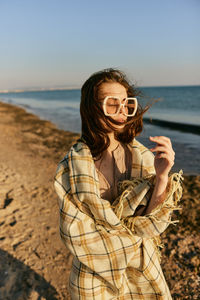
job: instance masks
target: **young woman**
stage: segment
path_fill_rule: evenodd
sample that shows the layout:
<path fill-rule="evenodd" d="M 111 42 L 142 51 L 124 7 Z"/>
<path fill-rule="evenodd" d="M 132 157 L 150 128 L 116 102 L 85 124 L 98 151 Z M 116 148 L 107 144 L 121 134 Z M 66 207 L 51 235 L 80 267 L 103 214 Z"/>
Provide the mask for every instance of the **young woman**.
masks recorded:
<path fill-rule="evenodd" d="M 149 137 L 156 144 L 150 151 L 134 138 L 142 131 L 142 117 L 147 109 L 143 110 L 137 100 L 138 92 L 129 82 L 126 77 L 121 71 L 113 69 L 106 69 L 92 75 L 84 84 L 81 91 L 81 103 L 80 108 L 82 123 L 82 131 L 81 138 L 72 147 L 58 166 L 55 178 L 55 188 L 59 197 L 60 217 L 60 232 L 62 240 L 74 257 L 69 280 L 69 288 L 71 299 L 171 299 L 170 293 L 160 266 L 160 258 L 158 249 L 159 241 L 159 236 L 171 222 L 171 213 L 181 196 L 181 172 L 168 176 L 174 162 L 175 155 L 169 138 L 162 136 Z M 152 152 L 156 153 L 155 158 Z"/>

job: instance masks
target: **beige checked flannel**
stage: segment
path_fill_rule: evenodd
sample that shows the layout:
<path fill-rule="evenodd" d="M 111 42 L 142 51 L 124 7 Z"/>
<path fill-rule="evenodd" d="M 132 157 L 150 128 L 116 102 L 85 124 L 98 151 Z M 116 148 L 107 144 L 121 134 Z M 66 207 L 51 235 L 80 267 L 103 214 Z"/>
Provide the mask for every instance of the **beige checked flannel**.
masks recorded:
<path fill-rule="evenodd" d="M 148 215 L 133 217 L 136 207 L 141 204 L 146 205 L 152 194 L 155 174 L 154 165 L 154 157 L 150 150 L 134 139 L 128 146 L 132 153 L 132 169 L 130 181 L 121 182 L 121 193 L 112 205 L 107 200 L 100 197 L 99 181 L 93 158 L 87 145 L 80 141 L 73 145 L 62 161 L 58 165 L 55 178 L 55 188 L 59 198 L 60 220 L 60 235 L 67 248 L 74 256 L 68 286 L 72 300 L 79 299 L 93 299 L 97 300 L 126 299 L 172 299 L 161 268 L 159 253 L 156 244 L 160 235 L 171 222 L 171 214 L 181 196 L 182 189 L 180 183 L 182 178 L 181 171 L 170 176 L 165 202 Z"/>

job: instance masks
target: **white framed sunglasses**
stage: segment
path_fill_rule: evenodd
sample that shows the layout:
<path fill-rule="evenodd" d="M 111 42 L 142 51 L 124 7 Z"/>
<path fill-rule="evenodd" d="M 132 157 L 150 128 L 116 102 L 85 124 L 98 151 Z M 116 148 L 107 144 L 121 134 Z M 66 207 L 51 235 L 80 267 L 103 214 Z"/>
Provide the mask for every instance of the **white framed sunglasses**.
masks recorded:
<path fill-rule="evenodd" d="M 122 100 L 119 99 L 121 98 L 114 96 L 106 96 L 103 102 L 103 106 L 104 114 L 107 116 L 114 116 L 118 115 L 122 107 L 124 115 L 129 116 L 134 116 L 137 110 L 138 104 L 137 100 L 138 99 L 129 97 Z"/>

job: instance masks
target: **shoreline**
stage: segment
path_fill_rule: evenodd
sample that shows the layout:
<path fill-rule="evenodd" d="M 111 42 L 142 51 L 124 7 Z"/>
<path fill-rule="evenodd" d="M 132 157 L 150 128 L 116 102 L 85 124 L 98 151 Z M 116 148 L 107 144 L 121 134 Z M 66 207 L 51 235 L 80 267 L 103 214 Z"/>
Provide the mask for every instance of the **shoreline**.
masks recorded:
<path fill-rule="evenodd" d="M 2 284 L 0 288 L 0 298 L 21 299 L 60 299 L 68 299 L 67 284 L 72 262 L 72 256 L 60 240 L 59 231 L 58 199 L 53 186 L 53 180 L 58 162 L 62 159 L 69 148 L 80 135 L 58 129 L 52 122 L 39 119 L 39 117 L 27 112 L 23 108 L 9 104 L 0 102 L 0 128 L 1 132 L 0 139 L 0 162 L 1 170 L 0 211 L 1 215 L 0 228 L 0 269 Z M 161 237 L 164 247 L 162 251 L 162 267 L 173 297 L 177 299 L 195 299 L 199 292 L 200 252 L 200 236 L 199 232 L 200 220 L 199 196 L 200 192 L 200 175 L 196 176 L 192 175 L 188 176 L 184 175 L 183 187 L 184 191 L 181 203 L 183 210 L 174 214 L 174 218 L 180 220 L 177 226 L 170 225 Z"/>
<path fill-rule="evenodd" d="M 158 126 L 164 128 L 174 131 L 180 132 L 188 134 L 194 134 L 198 136 L 200 135 L 200 124 L 198 120 L 195 124 L 195 121 L 198 117 L 198 115 L 195 116 L 196 119 L 191 122 L 189 122 L 186 117 L 186 119 L 184 119 L 184 115 L 180 121 L 180 122 L 176 120 L 170 120 L 166 114 L 164 118 L 163 119 L 162 115 L 148 116 L 145 115 L 143 118 L 144 124 L 149 124 L 154 126 Z M 14 98 L 3 98 L 2 96 L 12 93 L 10 92 L 6 93 L 4 93 L 0 94 L 0 102 L 2 103 L 6 103 L 20 107 L 27 109 L 32 113 L 37 115 L 40 116 L 36 113 L 37 108 L 32 107 L 30 103 L 29 104 L 21 103 L 16 103 L 18 102 L 12 99 Z M 54 90 L 37 90 L 12 92 L 15 94 L 26 93 L 30 93 L 34 92 L 38 93 L 42 92 L 73 91 L 81 91 L 78 89 L 56 89 Z M 58 124 L 57 122 L 57 127 L 59 127 Z M 46 119 L 48 120 L 48 116 Z M 155 114 L 154 111 L 153 114 Z M 192 115 L 191 118 L 192 120 Z"/>
<path fill-rule="evenodd" d="M 176 123 L 162 120 L 158 120 L 144 117 L 144 128 L 142 132 L 136 139 L 140 142 L 144 144 L 147 148 L 151 148 L 152 145 L 149 141 L 148 135 L 164 135 L 170 137 L 171 134 L 171 139 L 174 150 L 176 154 L 175 164 L 172 169 L 173 172 L 179 172 L 180 169 L 184 169 L 183 170 L 184 175 L 195 175 L 195 176 L 200 174 L 200 165 L 199 148 L 197 142 L 199 138 L 197 131 L 200 131 L 200 126 L 194 126 L 193 130 L 197 133 L 190 135 L 185 138 L 184 134 L 181 130 L 179 131 L 176 130 Z M 23 109 L 27 114 L 31 114 L 37 118 L 41 121 L 47 122 L 57 130 L 57 135 L 56 140 L 60 140 L 59 144 L 62 144 L 62 135 L 65 139 L 65 131 L 67 135 L 75 136 L 79 136 L 81 133 L 77 132 L 66 130 L 62 125 L 60 129 L 58 124 L 54 121 L 49 121 L 48 118 L 42 117 L 29 106 L 27 105 L 19 104 L 19 105 L 11 103 L 3 102 L 2 103 L 0 99 L 0 104 L 6 104 Z M 178 124 L 181 128 L 185 127 L 187 132 L 187 125 L 182 124 Z M 196 162 L 197 163 L 193 164 L 193 158 L 196 157 Z M 146 125 L 151 127 L 151 131 L 150 129 L 146 130 Z M 168 127 L 169 123 L 173 124 L 172 128 Z M 188 133 L 191 133 L 189 128 Z"/>

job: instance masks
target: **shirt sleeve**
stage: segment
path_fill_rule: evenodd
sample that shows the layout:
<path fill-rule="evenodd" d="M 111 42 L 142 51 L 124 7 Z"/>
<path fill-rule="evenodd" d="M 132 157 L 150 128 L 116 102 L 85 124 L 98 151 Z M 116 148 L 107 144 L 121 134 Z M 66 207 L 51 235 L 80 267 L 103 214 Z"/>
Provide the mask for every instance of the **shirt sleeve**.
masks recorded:
<path fill-rule="evenodd" d="M 116 288 L 121 288 L 123 274 L 132 258 L 138 254 L 142 241 L 141 237 L 131 235 L 129 231 L 123 224 L 115 228 L 107 223 L 99 224 L 92 216 L 89 211 L 85 213 L 80 210 L 72 195 L 70 184 L 69 168 L 67 159 L 64 159 L 58 166 L 56 173 L 54 185 L 58 196 L 60 212 L 60 232 L 61 238 L 65 245 L 74 256 L 91 270 L 100 276 L 109 284 Z M 85 193 L 85 198 L 94 196 L 89 193 Z"/>

